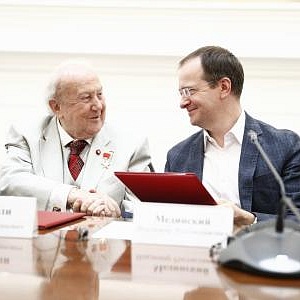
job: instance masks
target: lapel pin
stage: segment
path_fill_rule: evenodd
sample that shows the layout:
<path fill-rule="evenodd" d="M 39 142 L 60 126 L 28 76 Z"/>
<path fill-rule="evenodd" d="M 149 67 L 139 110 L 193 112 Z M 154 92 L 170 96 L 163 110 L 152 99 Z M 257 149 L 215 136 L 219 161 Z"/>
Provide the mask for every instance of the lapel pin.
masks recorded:
<path fill-rule="evenodd" d="M 111 162 L 112 158 L 114 152 L 112 151 L 106 151 L 108 152 L 104 152 L 102 155 L 102 162 L 101 162 L 104 167 L 107 168 L 109 167 Z"/>

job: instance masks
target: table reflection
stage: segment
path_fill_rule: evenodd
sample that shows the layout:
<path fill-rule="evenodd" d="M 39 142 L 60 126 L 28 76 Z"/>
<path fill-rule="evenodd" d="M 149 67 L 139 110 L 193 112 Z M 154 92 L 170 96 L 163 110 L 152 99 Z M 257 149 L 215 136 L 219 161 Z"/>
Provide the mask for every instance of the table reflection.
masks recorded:
<path fill-rule="evenodd" d="M 58 245 L 52 265 L 46 264 L 51 267 L 50 271 L 43 274 L 50 276 L 45 280 L 41 286 L 41 290 L 40 295 L 41 299 L 99 299 L 99 282 L 98 273 L 94 270 L 92 261 L 87 252 L 88 244 L 88 240 L 78 240 L 78 230 L 70 230 L 66 232 L 65 236 L 61 236 L 58 241 Z"/>
<path fill-rule="evenodd" d="M 199 284 L 207 286 L 218 286 L 220 283 L 214 266 L 209 259 L 209 254 L 207 248 L 161 245 L 133 244 L 132 245 L 131 259 L 132 267 L 132 280 L 139 280 L 143 279 L 148 280 L 154 280 L 168 282 L 181 283 L 194 285 Z"/>
<path fill-rule="evenodd" d="M 0 238 L 0 272 L 17 273 L 30 274 L 35 270 L 32 245 L 32 239 L 24 239 L 26 238 L 21 239 L 13 238 Z"/>
<path fill-rule="evenodd" d="M 133 243 L 129 241 L 106 239 L 94 239 L 90 237 L 86 240 L 78 238 L 78 227 L 70 227 L 43 234 L 31 239 L 0 238 L 0 283 L 1 299 L 17 299 L 24 298 L 34 300 L 67 299 L 116 299 L 123 298 L 135 300 L 140 299 L 151 299 L 194 300 L 198 299 L 235 300 L 270 299 L 300 299 L 300 281 L 296 279 L 284 280 L 257 276 L 218 266 L 209 258 L 209 248 L 143 244 Z M 93 228 L 91 224 L 88 228 L 91 232 Z"/>
<path fill-rule="evenodd" d="M 239 298 L 237 299 L 254 299 L 258 300 L 262 299 L 266 300 L 281 299 L 296 300 L 300 299 L 300 282 L 298 278 L 292 279 L 274 278 L 263 276 L 255 276 L 252 274 L 243 273 L 220 267 L 218 270 L 218 275 L 223 285 L 224 289 L 229 289 L 237 291 Z"/>
<path fill-rule="evenodd" d="M 122 240 L 90 239 L 82 240 L 79 238 L 77 229 L 65 231 L 60 231 L 59 234 L 55 233 L 42 236 L 34 243 L 38 253 L 36 261 L 37 272 L 42 276 L 47 278 L 41 287 L 41 299 L 57 299 L 63 295 L 65 299 L 98 299 L 100 291 L 99 279 L 109 273 L 117 260 L 126 249 L 126 242 Z"/>
<path fill-rule="evenodd" d="M 184 296 L 183 300 L 195 300 L 204 299 L 223 300 L 239 300 L 240 298 L 235 295 L 234 296 L 228 295 L 228 293 L 221 288 L 207 287 L 198 287 L 198 288 L 188 291 L 184 294 Z"/>

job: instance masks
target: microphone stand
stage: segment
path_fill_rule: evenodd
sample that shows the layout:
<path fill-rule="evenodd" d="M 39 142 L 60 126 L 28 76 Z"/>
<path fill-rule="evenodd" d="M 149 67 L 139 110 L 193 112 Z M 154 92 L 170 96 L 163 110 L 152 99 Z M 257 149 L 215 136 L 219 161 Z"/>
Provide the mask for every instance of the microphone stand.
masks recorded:
<path fill-rule="evenodd" d="M 257 134 L 252 130 L 251 130 L 247 133 L 250 137 L 252 142 L 255 144 L 263 158 L 266 163 L 277 181 L 279 185 L 281 193 L 280 207 L 279 208 L 276 225 L 276 232 L 283 232 L 284 226 L 284 217 L 285 213 L 286 205 L 291 209 L 298 219 L 300 222 L 300 214 L 295 206 L 292 202 L 290 198 L 286 196 L 285 188 L 282 179 L 275 168 L 267 155 L 262 147 L 258 141 Z"/>
<path fill-rule="evenodd" d="M 248 134 L 253 142 L 256 146 L 280 186 L 281 195 L 280 204 L 274 230 L 274 224 L 273 220 L 260 222 L 251 226 L 249 230 L 242 233 L 238 233 L 235 239 L 224 249 L 220 253 L 218 260 L 219 264 L 225 266 L 253 273 L 275 277 L 279 277 L 296 278 L 300 277 L 300 224 L 287 219 L 288 225 L 285 229 L 284 219 L 286 206 L 290 208 L 300 222 L 300 215 L 296 207 L 291 200 L 286 194 L 283 181 L 258 141 L 257 135 L 254 131 L 250 130 Z"/>

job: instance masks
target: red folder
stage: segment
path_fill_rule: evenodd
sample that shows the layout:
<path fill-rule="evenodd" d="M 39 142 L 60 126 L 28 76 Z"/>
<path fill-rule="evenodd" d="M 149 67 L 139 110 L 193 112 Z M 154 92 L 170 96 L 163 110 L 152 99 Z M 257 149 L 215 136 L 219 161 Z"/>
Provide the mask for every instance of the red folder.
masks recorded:
<path fill-rule="evenodd" d="M 217 204 L 198 178 L 195 173 L 181 173 L 167 172 L 163 173 L 151 172 L 115 172 L 115 174 L 141 201 L 146 202 L 178 203 L 185 204 L 192 204 L 215 205 Z"/>
<path fill-rule="evenodd" d="M 39 211 L 37 212 L 38 218 L 38 228 L 41 229 L 46 229 L 60 225 L 76 220 L 80 219 L 86 215 L 85 213 L 75 213 L 67 212 Z"/>

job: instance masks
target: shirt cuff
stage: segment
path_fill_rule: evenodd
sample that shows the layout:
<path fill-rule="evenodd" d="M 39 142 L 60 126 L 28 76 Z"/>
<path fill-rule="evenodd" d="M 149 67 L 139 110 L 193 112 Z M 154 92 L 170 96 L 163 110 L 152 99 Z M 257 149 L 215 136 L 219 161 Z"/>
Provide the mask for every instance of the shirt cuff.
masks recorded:
<path fill-rule="evenodd" d="M 53 211 L 66 211 L 67 209 L 67 201 L 69 193 L 72 188 L 74 188 L 74 186 L 62 184 L 60 184 L 52 190 L 49 201 L 48 210 Z"/>
<path fill-rule="evenodd" d="M 256 214 L 255 214 L 251 212 L 254 216 L 255 217 L 254 220 L 251 225 L 253 225 L 257 223 L 257 218 Z"/>

